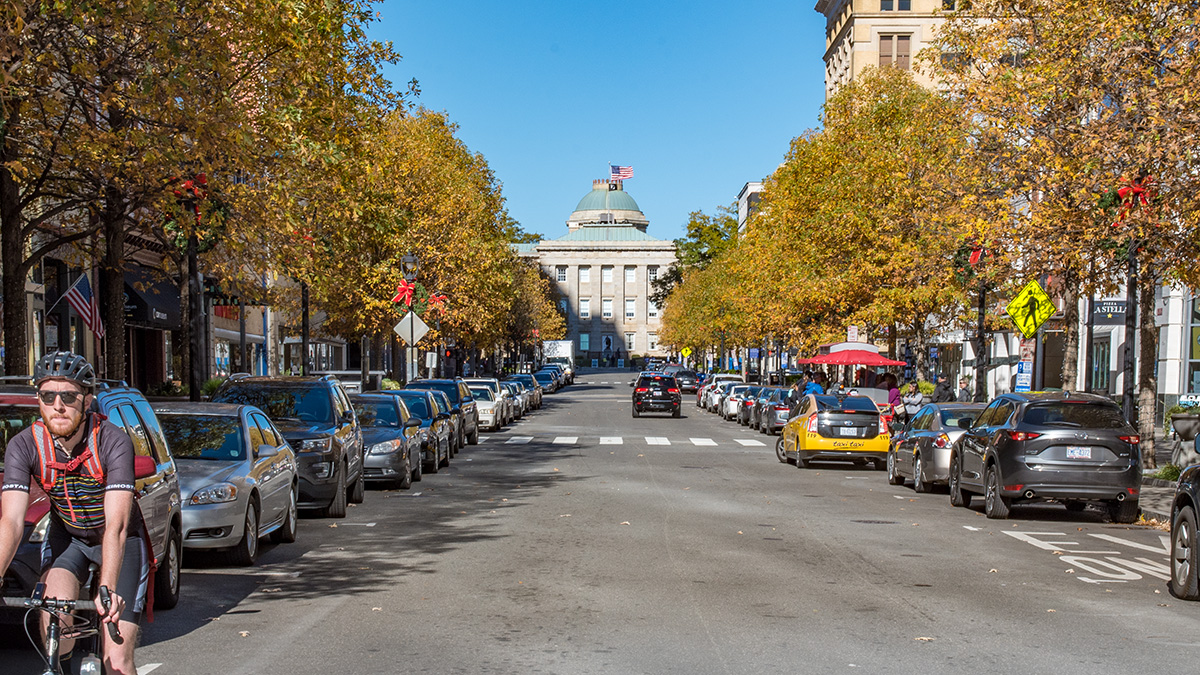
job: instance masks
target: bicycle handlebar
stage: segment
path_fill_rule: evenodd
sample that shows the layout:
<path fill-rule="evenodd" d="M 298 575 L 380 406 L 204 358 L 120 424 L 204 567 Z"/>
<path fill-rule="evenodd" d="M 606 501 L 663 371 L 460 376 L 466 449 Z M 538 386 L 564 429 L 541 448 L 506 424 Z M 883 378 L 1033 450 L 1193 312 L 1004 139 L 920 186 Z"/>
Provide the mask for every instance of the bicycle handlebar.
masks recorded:
<path fill-rule="evenodd" d="M 109 589 L 102 584 L 99 588 L 99 594 L 102 605 L 107 612 L 111 605 L 111 597 Z M 123 641 L 120 635 L 118 627 L 115 623 L 111 622 L 107 624 L 109 637 L 117 644 L 121 644 Z"/>
<path fill-rule="evenodd" d="M 100 614 L 93 605 L 84 601 L 46 597 L 41 595 L 40 583 L 33 596 L 27 598 L 7 597 L 0 598 L 0 606 L 16 608 L 33 609 L 52 612 L 56 611 L 69 612 L 90 612 Z M 106 611 L 111 605 L 111 593 L 106 586 L 100 586 L 99 593 L 102 604 Z M 108 633 L 115 643 L 119 644 L 123 643 L 118 626 L 114 623 L 108 623 Z"/>

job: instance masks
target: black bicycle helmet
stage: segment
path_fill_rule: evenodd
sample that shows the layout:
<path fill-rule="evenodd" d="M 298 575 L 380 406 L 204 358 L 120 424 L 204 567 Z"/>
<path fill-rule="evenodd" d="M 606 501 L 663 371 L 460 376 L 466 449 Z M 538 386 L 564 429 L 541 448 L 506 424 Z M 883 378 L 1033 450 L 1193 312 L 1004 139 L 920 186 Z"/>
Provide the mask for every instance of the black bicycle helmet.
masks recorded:
<path fill-rule="evenodd" d="M 44 381 L 51 379 L 66 379 L 77 383 L 86 388 L 92 388 L 95 383 L 95 372 L 92 366 L 83 356 L 70 352 L 61 352 L 48 353 L 40 359 L 35 366 L 34 375 L 35 384 L 39 385 Z"/>

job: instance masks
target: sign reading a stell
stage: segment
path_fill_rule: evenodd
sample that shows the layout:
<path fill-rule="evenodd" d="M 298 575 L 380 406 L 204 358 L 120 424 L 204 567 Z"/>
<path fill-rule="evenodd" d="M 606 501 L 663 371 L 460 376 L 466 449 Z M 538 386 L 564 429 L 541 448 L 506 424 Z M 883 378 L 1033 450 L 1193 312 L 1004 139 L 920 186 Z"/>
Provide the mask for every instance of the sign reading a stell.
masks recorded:
<path fill-rule="evenodd" d="M 1007 306 L 1006 311 L 1024 337 L 1029 338 L 1033 337 L 1041 326 L 1056 312 L 1056 308 L 1037 280 L 1032 280 L 1024 288 Z"/>

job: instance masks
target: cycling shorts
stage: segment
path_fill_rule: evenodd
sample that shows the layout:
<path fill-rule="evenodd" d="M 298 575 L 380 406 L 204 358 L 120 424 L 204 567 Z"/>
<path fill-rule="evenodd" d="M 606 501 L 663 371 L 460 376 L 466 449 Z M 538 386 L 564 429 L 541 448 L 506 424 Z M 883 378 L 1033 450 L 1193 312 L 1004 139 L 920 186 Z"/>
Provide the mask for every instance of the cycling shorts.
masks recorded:
<path fill-rule="evenodd" d="M 149 580 L 149 560 L 143 538 L 135 535 L 126 538 L 124 555 L 115 592 L 124 600 L 125 604 L 120 620 L 138 624 L 145 606 Z M 86 584 L 91 563 L 102 565 L 102 545 L 90 545 L 72 536 L 62 527 L 55 527 L 53 523 L 41 548 L 43 572 L 52 569 L 65 569 L 75 575 L 81 585 Z"/>

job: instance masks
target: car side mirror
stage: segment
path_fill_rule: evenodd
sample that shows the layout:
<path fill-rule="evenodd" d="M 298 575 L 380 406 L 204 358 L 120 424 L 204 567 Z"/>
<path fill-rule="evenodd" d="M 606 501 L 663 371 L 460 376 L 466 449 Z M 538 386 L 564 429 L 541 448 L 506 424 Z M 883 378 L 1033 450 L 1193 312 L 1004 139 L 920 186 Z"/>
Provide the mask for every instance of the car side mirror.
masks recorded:
<path fill-rule="evenodd" d="M 268 444 L 262 444 L 257 447 L 256 453 L 259 458 L 268 457 L 276 454 L 280 450 L 276 447 Z"/>
<path fill-rule="evenodd" d="M 460 414 L 463 412 L 462 411 L 461 407 L 456 407 L 451 410 L 452 415 L 453 414 Z"/>
<path fill-rule="evenodd" d="M 144 479 L 153 476 L 158 472 L 157 463 L 153 457 L 141 455 L 135 455 L 134 460 L 134 475 L 135 479 Z"/>
<path fill-rule="evenodd" d="M 461 399 L 460 403 L 468 403 L 474 400 L 473 397 L 468 396 Z"/>
<path fill-rule="evenodd" d="M 960 418 L 957 422 L 958 428 L 965 430 L 970 429 L 972 425 L 972 420 L 968 418 Z"/>
<path fill-rule="evenodd" d="M 353 422 L 355 418 L 354 413 L 348 410 L 343 413 L 341 418 L 343 422 Z"/>
<path fill-rule="evenodd" d="M 421 425 L 421 420 L 415 417 L 411 417 L 404 425 L 405 428 L 420 427 Z"/>
<path fill-rule="evenodd" d="M 629 385 L 631 388 L 635 386 L 635 382 L 631 381 L 629 384 Z"/>
<path fill-rule="evenodd" d="M 444 413 L 440 413 L 439 412 L 435 419 L 444 420 L 449 419 L 450 415 L 447 413 L 442 412 Z"/>

